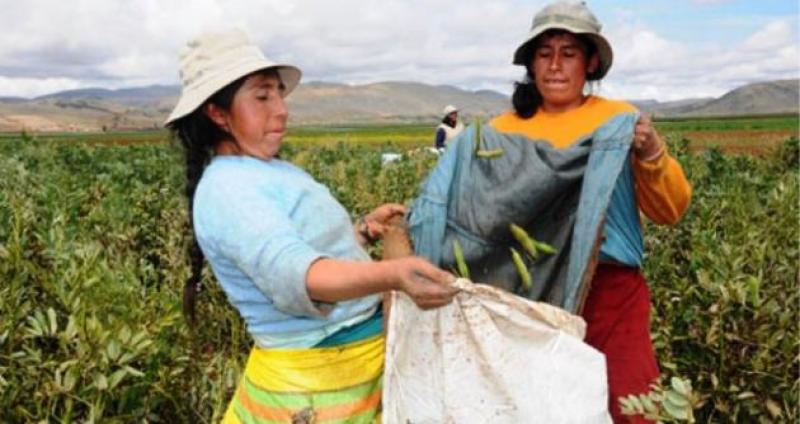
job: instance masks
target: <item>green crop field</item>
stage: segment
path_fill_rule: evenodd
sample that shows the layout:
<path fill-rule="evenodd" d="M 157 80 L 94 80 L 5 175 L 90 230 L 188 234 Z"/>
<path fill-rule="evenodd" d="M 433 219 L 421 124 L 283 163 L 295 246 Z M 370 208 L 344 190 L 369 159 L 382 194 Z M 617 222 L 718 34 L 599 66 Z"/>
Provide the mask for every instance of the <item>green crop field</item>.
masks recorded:
<path fill-rule="evenodd" d="M 800 115 L 770 115 L 766 116 L 753 116 L 695 118 L 660 118 L 656 117 L 656 121 L 660 130 L 673 131 L 719 131 L 742 130 L 786 130 L 797 131 L 800 119 Z"/>
<path fill-rule="evenodd" d="M 724 151 L 753 153 L 757 154 L 771 150 L 787 138 L 798 135 L 800 128 L 800 115 L 779 115 L 759 117 L 656 118 L 656 128 L 669 139 L 689 139 L 692 150 L 703 150 L 717 146 Z M 288 144 L 307 145 L 321 144 L 328 145 L 339 142 L 372 145 L 377 147 L 389 145 L 401 148 L 432 146 L 435 123 L 423 124 L 327 126 L 323 127 L 303 126 L 290 128 L 286 140 Z M 137 132 L 94 133 L 62 133 L 38 135 L 37 139 L 55 142 L 79 142 L 95 145 L 160 144 L 168 141 L 167 131 L 141 131 Z M 0 141 L 18 139 L 20 134 L 10 133 L 0 133 Z"/>
<path fill-rule="evenodd" d="M 251 343 L 242 324 L 206 269 L 206 288 L 198 298 L 200 325 L 190 332 L 181 315 L 182 286 L 188 275 L 186 208 L 181 154 L 163 131 L 119 134 L 0 134 L 0 422 L 218 422 L 242 370 Z M 671 228 L 645 224 L 646 246 L 645 271 L 651 283 L 654 304 L 652 330 L 664 379 L 678 375 L 691 381 L 698 400 L 694 414 L 698 422 L 797 422 L 800 418 L 800 339 L 798 332 L 798 270 L 800 230 L 798 226 L 798 126 L 796 117 L 778 117 L 755 123 L 754 119 L 657 122 L 673 153 L 683 165 L 694 188 L 693 204 L 680 224 Z M 388 127 L 296 128 L 289 135 L 281 156 L 305 168 L 332 191 L 354 217 L 385 201 L 409 202 L 437 158 L 420 147 L 432 145 L 433 125 Z M 382 167 L 381 152 L 407 152 L 401 160 Z M 764 138 L 742 138 L 747 131 L 764 132 Z M 694 138 L 700 131 L 719 135 L 698 141 Z"/>

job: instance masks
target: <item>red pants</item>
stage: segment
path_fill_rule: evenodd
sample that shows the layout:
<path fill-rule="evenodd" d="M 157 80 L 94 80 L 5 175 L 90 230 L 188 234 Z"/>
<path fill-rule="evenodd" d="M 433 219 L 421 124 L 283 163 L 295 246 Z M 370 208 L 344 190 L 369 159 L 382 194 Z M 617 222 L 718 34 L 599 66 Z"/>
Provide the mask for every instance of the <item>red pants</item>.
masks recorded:
<path fill-rule="evenodd" d="M 596 270 L 582 314 L 587 323 L 586 342 L 603 353 L 606 357 L 610 396 L 609 409 L 615 423 L 648 423 L 641 416 L 633 417 L 621 415 L 618 398 L 625 395 L 645 393 L 650 390 L 650 384 L 658 378 L 659 372 L 649 332 L 650 306 L 650 292 L 644 277 L 638 269 L 608 264 L 599 264 Z"/>

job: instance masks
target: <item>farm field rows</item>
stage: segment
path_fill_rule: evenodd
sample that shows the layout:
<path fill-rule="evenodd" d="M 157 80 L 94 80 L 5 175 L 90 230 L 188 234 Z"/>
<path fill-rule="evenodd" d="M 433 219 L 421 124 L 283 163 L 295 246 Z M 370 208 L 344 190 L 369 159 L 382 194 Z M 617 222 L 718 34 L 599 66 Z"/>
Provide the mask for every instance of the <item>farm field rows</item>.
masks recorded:
<path fill-rule="evenodd" d="M 717 147 L 726 152 L 742 152 L 756 154 L 770 150 L 788 138 L 798 135 L 800 124 L 800 116 L 769 116 L 763 117 L 685 119 L 681 118 L 656 120 L 656 128 L 670 140 L 691 139 L 690 148 L 694 151 Z M 377 146 L 393 144 L 407 148 L 429 146 L 433 144 L 433 128 L 437 124 L 398 124 L 396 125 L 361 125 L 316 127 L 312 126 L 290 127 L 286 140 L 288 144 L 306 145 L 311 144 L 328 144 L 340 142 L 362 144 Z M 165 144 L 169 137 L 167 131 L 141 131 L 136 132 L 102 133 L 51 133 L 39 135 L 38 139 L 56 142 L 79 142 L 94 145 Z M 0 141 L 18 139 L 19 133 L 0 133 Z"/>
<path fill-rule="evenodd" d="M 182 284 L 188 276 L 186 211 L 181 155 L 164 133 L 0 135 L 0 299 L 0 422 L 218 422 L 242 370 L 251 343 L 241 322 L 207 271 L 205 288 L 198 300 L 200 326 L 190 332 L 181 315 Z M 772 117 L 763 119 L 658 121 L 657 125 L 694 184 L 692 206 L 678 227 L 645 226 L 645 273 L 651 283 L 653 302 L 652 332 L 664 379 L 678 375 L 689 379 L 701 400 L 694 414 L 698 422 L 797 422 L 800 418 L 800 365 L 798 327 L 800 236 L 798 224 L 798 117 Z M 281 156 L 300 165 L 325 184 L 354 217 L 385 201 L 409 202 L 437 158 L 422 148 L 432 145 L 432 125 L 380 127 L 300 128 L 290 131 Z M 406 152 L 402 160 L 382 166 L 382 152 Z"/>

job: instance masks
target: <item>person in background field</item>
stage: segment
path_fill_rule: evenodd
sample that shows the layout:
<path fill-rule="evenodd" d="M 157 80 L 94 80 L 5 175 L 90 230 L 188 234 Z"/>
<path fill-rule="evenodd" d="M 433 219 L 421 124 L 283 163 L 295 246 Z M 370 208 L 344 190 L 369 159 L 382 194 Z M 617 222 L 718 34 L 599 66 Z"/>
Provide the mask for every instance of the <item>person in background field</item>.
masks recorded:
<path fill-rule="evenodd" d="M 586 342 L 605 354 L 610 392 L 609 407 L 615 422 L 643 422 L 643 418 L 621 416 L 618 397 L 647 392 L 660 373 L 649 334 L 650 292 L 641 271 L 643 242 L 639 210 L 656 224 L 676 224 L 689 206 L 691 187 L 677 161 L 669 154 L 663 141 L 647 116 L 641 116 L 635 125 L 631 157 L 617 181 L 605 218 L 604 239 L 600 249 L 599 260 L 582 313 L 587 323 Z M 635 112 L 634 105 L 583 93 L 587 81 L 600 81 L 612 65 L 612 48 L 600 32 L 601 25 L 583 2 L 556 2 L 545 7 L 534 16 L 531 32 L 515 53 L 513 63 L 526 68 L 526 78 L 516 85 L 512 99 L 513 109 L 493 119 L 490 123 L 498 131 L 525 135 L 532 139 L 549 141 L 555 148 L 567 148 L 590 135 L 616 114 Z"/>
<path fill-rule="evenodd" d="M 231 304 L 238 310 L 255 342 L 242 378 L 225 415 L 224 422 L 371 422 L 379 416 L 384 352 L 380 293 L 390 290 L 403 290 L 421 308 L 435 308 L 449 303 L 456 292 L 448 283 L 455 277 L 420 258 L 413 257 L 373 263 L 362 245 L 382 235 L 389 219 L 405 210 L 398 204 L 381 205 L 354 226 L 346 210 L 332 196 L 328 189 L 302 170 L 277 157 L 286 128 L 288 113 L 284 99 L 296 86 L 301 76 L 299 68 L 272 62 L 240 31 L 204 35 L 190 42 L 181 59 L 182 94 L 166 123 L 183 147 L 185 153 L 189 212 L 195 239 L 191 253 L 191 275 L 184 290 L 184 311 L 190 324 L 194 326 L 194 297 L 199 287 L 205 257 Z"/>
<path fill-rule="evenodd" d="M 457 136 L 464 128 L 463 123 L 458 118 L 458 109 L 452 105 L 447 105 L 443 110 L 443 114 L 444 116 L 441 123 L 437 126 L 437 130 L 435 136 L 435 149 L 444 149 L 449 140 Z"/>

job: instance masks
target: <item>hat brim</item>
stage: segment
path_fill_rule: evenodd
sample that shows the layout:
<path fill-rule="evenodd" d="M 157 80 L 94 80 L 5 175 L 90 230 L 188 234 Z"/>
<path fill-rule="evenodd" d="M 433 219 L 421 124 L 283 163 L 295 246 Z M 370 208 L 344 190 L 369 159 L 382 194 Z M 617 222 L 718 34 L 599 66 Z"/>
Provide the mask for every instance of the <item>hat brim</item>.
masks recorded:
<path fill-rule="evenodd" d="M 613 62 L 613 52 L 610 44 L 605 37 L 596 33 L 583 31 L 563 25 L 554 24 L 541 27 L 530 33 L 526 39 L 516 50 L 514 56 L 513 64 L 523 66 L 529 66 L 533 55 L 534 44 L 537 37 L 549 30 L 556 29 L 568 31 L 574 34 L 588 37 L 595 45 L 597 49 L 600 61 L 600 69 L 596 74 L 592 75 L 594 79 L 602 79 L 608 72 Z"/>
<path fill-rule="evenodd" d="M 299 83 L 302 73 L 298 67 L 286 64 L 277 64 L 262 60 L 254 60 L 239 64 L 210 80 L 203 81 L 193 86 L 184 87 L 176 105 L 164 123 L 167 126 L 192 113 L 208 99 L 218 91 L 237 79 L 256 72 L 272 69 L 277 71 L 285 88 L 285 96 L 289 95 Z"/>

